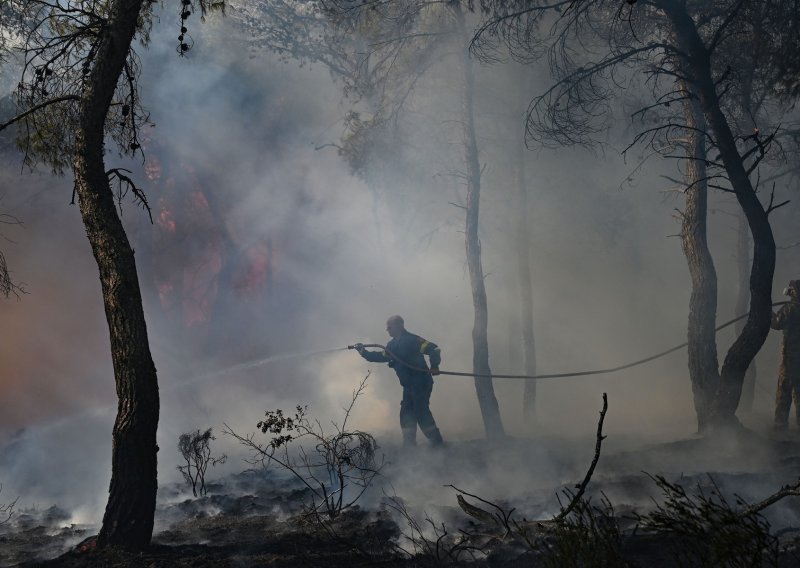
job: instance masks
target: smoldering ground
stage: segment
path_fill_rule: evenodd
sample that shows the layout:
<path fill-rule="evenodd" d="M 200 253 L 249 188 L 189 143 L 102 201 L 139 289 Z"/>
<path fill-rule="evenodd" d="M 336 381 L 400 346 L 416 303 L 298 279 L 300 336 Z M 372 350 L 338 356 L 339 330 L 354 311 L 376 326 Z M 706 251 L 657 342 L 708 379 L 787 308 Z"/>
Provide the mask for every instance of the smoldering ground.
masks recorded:
<path fill-rule="evenodd" d="M 472 305 L 464 255 L 462 210 L 450 204 L 463 198 L 453 143 L 451 93 L 444 86 L 422 82 L 412 102 L 411 132 L 423 122 L 442 129 L 438 137 L 412 136 L 407 143 L 417 159 L 412 183 L 394 173 L 374 188 L 351 174 L 335 150 L 314 148 L 338 140 L 345 103 L 323 67 L 297 69 L 229 40 L 228 22 L 210 22 L 187 60 L 178 58 L 168 29 L 158 30 L 143 58 L 142 90 L 155 125 L 146 148 L 147 164 L 119 161 L 136 172 L 149 196 L 154 224 L 138 206 L 125 200 L 121 207 L 137 255 L 152 348 L 163 396 L 159 432 L 162 529 L 186 493 L 179 493 L 177 436 L 197 428 L 215 427 L 214 451 L 230 455 L 226 464 L 210 472 L 235 497 L 231 477 L 245 468 L 242 449 L 220 433 L 224 422 L 240 433 L 252 432 L 266 410 L 307 404 L 324 425 L 341 418 L 341 408 L 368 368 L 373 372 L 368 390 L 355 407 L 352 425 L 373 432 L 390 454 L 384 478 L 415 512 L 453 507 L 453 494 L 441 486 L 450 483 L 492 499 L 529 503 L 530 518 L 556 513 L 555 490 L 580 479 L 591 457 L 601 393 L 609 394 L 606 452 L 623 457 L 602 461 L 593 481 L 621 502 L 645 502 L 645 484 L 630 493 L 631 477 L 641 470 L 694 474 L 722 470 L 742 475 L 730 489 L 758 497 L 783 484 L 780 452 L 710 452 L 656 450 L 632 453 L 634 447 L 690 437 L 695 428 L 685 361 L 680 353 L 619 375 L 539 382 L 536 426 L 522 424 L 520 381 L 494 382 L 508 432 L 535 440 L 499 448 L 476 441 L 484 433 L 471 380 L 437 377 L 431 407 L 453 450 L 399 458 L 396 453 L 400 389 L 392 370 L 368 365 L 352 352 L 313 354 L 359 341 L 385 343 L 384 321 L 389 314 L 403 313 L 409 329 L 441 345 L 446 370 L 471 369 Z M 26 223 L 2 231 L 14 241 L 2 249 L 29 294 L 5 302 L 0 317 L 4 363 L 0 502 L 19 495 L 18 510 L 34 516 L 55 504 L 64 511 L 53 523 L 96 526 L 102 516 L 110 468 L 110 436 L 116 403 L 96 270 L 71 199 L 69 180 L 19 174 L 13 159 L 2 169 L 5 189 L 0 207 Z M 612 367 L 670 347 L 684 338 L 690 283 L 670 212 L 676 204 L 661 192 L 665 185 L 654 170 L 620 190 L 631 168 L 610 149 L 592 156 L 574 149 L 530 153 L 532 259 L 538 368 L 544 373 Z M 508 171 L 490 162 L 485 170 L 481 234 L 489 299 L 491 363 L 495 372 L 520 373 L 512 244 Z M 729 217 L 719 214 L 710 221 L 720 276 L 720 320 L 733 316 L 735 264 L 725 252 L 736 242 Z M 773 337 L 761 351 L 755 413 L 742 419 L 753 426 L 765 425 L 773 394 L 777 343 Z M 774 216 L 777 230 L 791 235 L 783 209 Z M 477 118 L 487 133 L 498 119 L 488 111 Z M 792 271 L 785 261 L 776 275 L 776 292 Z M 377 485 L 364 507 L 375 507 L 382 497 Z M 725 197 L 714 197 L 718 211 L 732 208 Z M 631 458 L 642 453 L 646 466 Z M 785 523 L 795 522 L 790 507 Z"/>

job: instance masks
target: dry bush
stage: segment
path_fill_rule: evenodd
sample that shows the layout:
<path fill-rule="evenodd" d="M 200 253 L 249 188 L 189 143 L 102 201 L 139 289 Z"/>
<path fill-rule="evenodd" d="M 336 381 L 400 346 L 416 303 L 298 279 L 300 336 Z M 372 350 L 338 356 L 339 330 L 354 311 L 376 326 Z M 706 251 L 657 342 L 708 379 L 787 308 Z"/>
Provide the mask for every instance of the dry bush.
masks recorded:
<path fill-rule="evenodd" d="M 282 410 L 266 411 L 264 420 L 258 422 L 257 427 L 260 432 L 272 436 L 265 445 L 256 441 L 256 434 L 238 435 L 225 424 L 225 433 L 232 436 L 251 452 L 248 463 L 266 468 L 273 462 L 290 473 L 308 489 L 311 497 L 306 511 L 318 520 L 321 513 L 329 520 L 335 519 L 344 511 L 354 506 L 368 488 L 383 466 L 383 459 L 377 456 L 378 444 L 371 434 L 357 430 L 348 430 L 348 422 L 357 399 L 364 393 L 369 376 L 369 372 L 353 393 L 350 403 L 344 410 L 344 416 L 341 424 L 333 422 L 334 433 L 326 432 L 319 420 L 312 420 L 306 416 L 306 407 L 297 406 L 293 416 L 286 416 Z"/>
<path fill-rule="evenodd" d="M 400 529 L 404 541 L 395 545 L 395 551 L 413 561 L 415 565 L 432 566 L 457 566 L 486 556 L 485 544 L 477 543 L 474 536 L 464 531 L 449 532 L 444 522 L 436 523 L 427 513 L 421 523 L 409 512 L 404 500 L 396 495 L 385 495 L 384 506 L 398 515 L 404 528 Z"/>
<path fill-rule="evenodd" d="M 683 566 L 723 566 L 733 568 L 747 568 L 765 566 L 778 566 L 779 540 L 771 533 L 769 523 L 760 513 L 758 506 L 750 506 L 737 496 L 735 504 L 741 509 L 734 508 L 723 495 L 714 479 L 709 475 L 710 489 L 704 489 L 699 483 L 695 492 L 689 493 L 679 483 L 670 483 L 662 476 L 650 476 L 662 492 L 664 500 L 652 513 L 637 516 L 640 527 L 645 533 L 668 537 L 673 546 L 676 560 Z"/>
<path fill-rule="evenodd" d="M 199 429 L 193 432 L 181 434 L 178 443 L 178 448 L 186 464 L 177 467 L 188 484 L 192 486 L 193 496 L 198 497 L 198 488 L 201 495 L 207 494 L 205 483 L 205 476 L 209 465 L 213 466 L 226 461 L 227 456 L 211 457 L 210 441 L 216 439 L 212 434 L 212 427 L 201 433 Z"/>
<path fill-rule="evenodd" d="M 14 509 L 16 505 L 17 499 L 9 503 L 0 503 L 0 525 L 7 523 L 14 515 Z M 2 491 L 2 484 L 0 484 L 0 494 Z"/>
<path fill-rule="evenodd" d="M 533 549 L 541 553 L 542 565 L 548 568 L 565 568 L 582 567 L 613 568 L 631 566 L 623 555 L 623 535 L 616 518 L 613 506 L 606 496 L 602 497 L 600 506 L 593 505 L 590 499 L 573 500 L 570 492 L 564 492 L 569 498 L 569 503 L 574 505 L 570 513 L 557 522 L 552 524 L 549 531 L 535 535 L 525 535 L 526 540 Z"/>

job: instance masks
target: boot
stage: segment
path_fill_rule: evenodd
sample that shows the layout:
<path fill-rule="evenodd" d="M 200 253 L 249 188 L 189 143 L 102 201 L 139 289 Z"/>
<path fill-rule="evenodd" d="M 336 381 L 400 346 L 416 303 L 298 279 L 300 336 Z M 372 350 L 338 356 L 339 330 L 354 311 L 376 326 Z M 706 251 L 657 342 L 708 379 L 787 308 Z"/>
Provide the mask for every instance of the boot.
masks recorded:
<path fill-rule="evenodd" d="M 403 447 L 411 447 L 416 446 L 416 426 L 413 428 L 402 428 L 403 440 Z"/>
<path fill-rule="evenodd" d="M 429 440 L 432 447 L 440 447 L 444 445 L 443 439 L 439 429 L 435 426 L 428 430 L 424 431 L 425 435 Z"/>

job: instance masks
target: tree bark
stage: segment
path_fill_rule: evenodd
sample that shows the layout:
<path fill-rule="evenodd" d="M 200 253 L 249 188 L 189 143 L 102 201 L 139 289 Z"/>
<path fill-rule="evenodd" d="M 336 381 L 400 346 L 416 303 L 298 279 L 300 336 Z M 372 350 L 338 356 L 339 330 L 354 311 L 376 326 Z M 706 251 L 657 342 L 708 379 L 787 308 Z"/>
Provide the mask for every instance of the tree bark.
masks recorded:
<path fill-rule="evenodd" d="M 755 27 L 753 41 L 754 50 L 750 54 L 750 61 L 746 71 L 741 76 L 741 85 L 739 98 L 740 111 L 742 126 L 751 131 L 757 127 L 755 118 L 760 109 L 761 104 L 753 95 L 753 83 L 758 64 L 761 59 L 760 48 L 762 44 L 763 29 L 761 25 L 764 12 L 769 7 L 765 6 L 753 6 L 761 12 L 754 19 Z M 750 249 L 750 235 L 747 219 L 743 212 L 739 211 L 737 218 L 737 250 L 736 254 L 737 272 L 737 288 L 736 315 L 744 314 L 749 309 L 749 279 L 751 258 Z M 745 376 L 740 404 L 740 408 L 747 413 L 752 412 L 756 375 L 756 364 L 754 359 L 748 367 Z M 744 323 L 741 319 L 734 325 L 737 336 L 743 331 Z"/>
<path fill-rule="evenodd" d="M 709 53 L 698 34 L 695 24 L 682 3 L 666 1 L 661 4 L 671 24 L 681 54 L 676 56 L 676 65 L 687 78 L 698 97 L 707 123 L 713 132 L 723 164 L 733 191 L 747 219 L 754 243 L 752 265 L 749 278 L 750 306 L 748 318 L 741 332 L 727 353 L 720 374 L 720 385 L 714 401 L 713 418 L 715 424 L 737 424 L 736 413 L 742 390 L 745 372 L 769 334 L 772 311 L 771 289 L 775 265 L 775 244 L 767 212 L 758 199 L 745 167 L 729 124 L 721 108 L 711 72 Z"/>
<path fill-rule="evenodd" d="M 717 277 L 713 260 L 707 243 L 707 200 L 708 188 L 706 166 L 705 122 L 698 101 L 684 83 L 680 88 L 689 98 L 684 101 L 684 113 L 687 126 L 687 154 L 685 179 L 687 187 L 685 191 L 686 205 L 682 220 L 681 241 L 691 277 L 692 287 L 689 308 L 688 331 L 688 365 L 699 432 L 703 432 L 708 426 L 712 408 L 712 401 L 719 384 L 719 371 L 715 330 L 717 301 Z"/>
<path fill-rule="evenodd" d="M 460 38 L 464 44 L 461 48 L 461 60 L 464 77 L 462 101 L 463 141 L 467 171 L 466 229 L 466 253 L 471 285 L 474 310 L 474 324 L 472 333 L 473 347 L 473 371 L 475 375 L 490 375 L 488 340 L 488 315 L 487 298 L 481 256 L 481 246 L 479 236 L 479 213 L 481 182 L 481 173 L 474 121 L 474 76 L 472 64 L 466 45 L 467 37 L 463 12 L 458 3 L 454 3 L 452 8 L 457 22 Z M 505 433 L 491 377 L 474 377 L 477 396 L 487 437 L 493 439 L 504 437 Z"/>
<path fill-rule="evenodd" d="M 157 485 L 156 435 L 159 412 L 159 399 L 156 370 L 150 352 L 134 255 L 118 214 L 104 165 L 104 123 L 135 32 L 143 0 L 118 0 L 112 3 L 107 24 L 101 37 L 91 72 L 87 78 L 81 95 L 73 170 L 81 215 L 99 270 L 106 317 L 110 331 L 111 350 L 118 400 L 118 412 L 113 431 L 112 472 L 108 501 L 98 541 L 99 546 L 115 545 L 130 548 L 141 548 L 149 545 L 152 534 Z"/>
<path fill-rule="evenodd" d="M 520 300 L 520 321 L 524 375 L 532 376 L 536 374 L 536 357 L 533 318 L 533 307 L 530 256 L 530 237 L 527 218 L 528 204 L 527 186 L 525 173 L 524 146 L 521 140 L 516 140 L 515 159 L 517 171 L 516 181 L 517 187 L 516 245 Z M 526 380 L 524 385 L 523 402 L 523 417 L 526 425 L 531 426 L 535 423 L 536 413 L 536 380 Z"/>
<path fill-rule="evenodd" d="M 738 271 L 737 286 L 736 315 L 744 314 L 749 309 L 749 278 L 751 257 L 750 252 L 751 245 L 749 229 L 745 215 L 740 211 L 738 215 L 736 263 Z M 749 365 L 745 374 L 740 404 L 739 408 L 744 412 L 748 413 L 752 412 L 755 393 L 755 385 L 757 373 L 755 358 Z M 744 327 L 744 321 L 740 320 L 735 325 L 736 335 L 740 335 Z"/>

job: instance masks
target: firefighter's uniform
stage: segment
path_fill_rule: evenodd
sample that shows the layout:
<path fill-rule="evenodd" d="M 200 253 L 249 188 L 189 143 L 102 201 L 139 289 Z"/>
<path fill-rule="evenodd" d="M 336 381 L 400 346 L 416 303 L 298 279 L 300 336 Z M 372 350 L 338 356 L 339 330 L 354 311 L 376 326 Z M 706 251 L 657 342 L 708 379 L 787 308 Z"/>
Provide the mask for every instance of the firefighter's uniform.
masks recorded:
<path fill-rule="evenodd" d="M 781 349 L 781 359 L 777 389 L 774 421 L 777 428 L 785 428 L 788 424 L 789 413 L 793 399 L 795 406 L 795 414 L 798 425 L 800 425 L 800 281 L 792 279 L 786 292 L 791 298 L 789 303 L 782 306 L 778 312 L 773 314 L 771 327 L 777 330 L 783 330 L 783 337 Z"/>
<path fill-rule="evenodd" d="M 391 339 L 382 352 L 360 351 L 361 357 L 371 362 L 387 362 L 395 371 L 403 388 L 403 397 L 401 402 L 400 417 L 404 445 L 415 445 L 417 425 L 434 446 L 444 442 L 430 410 L 429 404 L 433 383 L 433 379 L 424 356 L 429 355 L 431 367 L 438 369 L 441 359 L 440 349 L 433 343 L 404 330 L 399 336 Z"/>

